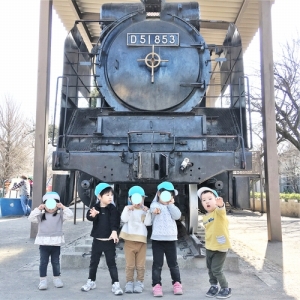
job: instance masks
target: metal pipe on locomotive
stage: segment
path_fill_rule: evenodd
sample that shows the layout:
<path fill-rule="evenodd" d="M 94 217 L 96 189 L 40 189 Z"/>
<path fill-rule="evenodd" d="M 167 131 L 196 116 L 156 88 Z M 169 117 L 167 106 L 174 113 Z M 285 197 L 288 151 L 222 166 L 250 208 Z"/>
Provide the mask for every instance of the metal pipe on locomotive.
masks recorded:
<path fill-rule="evenodd" d="M 58 129 L 56 149 L 53 153 L 53 171 L 68 171 L 67 175 L 53 175 L 53 189 L 61 194 L 63 203 L 69 204 L 72 200 L 75 181 L 80 199 L 89 207 L 95 200 L 93 190 L 100 181 L 114 184 L 116 205 L 121 211 L 127 202 L 127 190 L 134 185 L 142 185 L 151 202 L 156 192 L 156 186 L 163 181 L 171 181 L 179 192 L 177 202 L 185 219 L 186 228 L 191 233 L 197 228 L 199 207 L 196 191 L 201 186 L 208 186 L 217 190 L 224 199 L 240 207 L 248 205 L 248 178 L 235 175 L 235 171 L 251 169 L 251 154 L 248 143 L 246 106 L 241 39 L 234 25 L 230 24 L 223 45 L 207 44 L 201 35 L 199 6 L 197 2 L 181 3 L 167 3 L 146 0 L 141 3 L 103 4 L 100 14 L 101 36 L 89 53 L 76 26 L 70 32 L 65 42 L 64 73 L 59 80 L 62 84 L 61 99 L 55 103 L 60 109 Z M 211 67 L 213 54 L 220 67 L 220 98 L 229 90 L 229 104 L 225 107 L 207 107 L 210 100 L 218 97 L 207 92 L 214 87 L 209 82 L 214 71 Z M 98 99 L 96 107 L 91 106 L 91 93 L 94 87 L 98 90 Z M 89 104 L 85 107 L 80 107 L 83 99 Z"/>

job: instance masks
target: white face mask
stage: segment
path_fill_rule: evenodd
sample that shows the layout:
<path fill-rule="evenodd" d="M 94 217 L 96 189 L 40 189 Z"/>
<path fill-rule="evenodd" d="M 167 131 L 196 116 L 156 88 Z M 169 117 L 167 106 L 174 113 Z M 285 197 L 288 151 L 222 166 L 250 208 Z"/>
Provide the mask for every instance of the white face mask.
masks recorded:
<path fill-rule="evenodd" d="M 48 199 L 45 201 L 45 205 L 47 209 L 52 210 L 55 208 L 57 203 L 55 199 Z"/>

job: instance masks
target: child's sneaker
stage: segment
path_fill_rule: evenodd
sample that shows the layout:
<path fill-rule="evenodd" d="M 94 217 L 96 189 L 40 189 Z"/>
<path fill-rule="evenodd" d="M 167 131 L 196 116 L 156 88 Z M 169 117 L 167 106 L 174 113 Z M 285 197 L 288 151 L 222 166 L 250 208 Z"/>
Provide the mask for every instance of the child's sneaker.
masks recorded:
<path fill-rule="evenodd" d="M 134 288 L 134 293 L 142 293 L 144 288 L 144 286 L 143 282 L 139 281 L 137 281 L 136 283 L 135 281 Z"/>
<path fill-rule="evenodd" d="M 96 284 L 93 280 L 92 282 L 91 279 L 88 279 L 86 284 L 81 287 L 81 291 L 86 291 L 86 292 L 88 291 L 96 288 Z"/>
<path fill-rule="evenodd" d="M 47 283 L 47 279 L 41 279 L 38 287 L 40 291 L 41 290 L 46 290 L 48 288 Z"/>
<path fill-rule="evenodd" d="M 214 297 L 218 294 L 219 290 L 219 287 L 216 285 L 212 285 L 206 294 L 207 297 Z"/>
<path fill-rule="evenodd" d="M 162 286 L 160 284 L 156 284 L 153 288 L 153 296 L 156 297 L 162 297 L 163 295 Z"/>
<path fill-rule="evenodd" d="M 53 279 L 53 283 L 56 288 L 60 288 L 63 287 L 63 283 L 60 277 L 54 277 Z"/>
<path fill-rule="evenodd" d="M 221 288 L 221 289 L 217 295 L 216 294 L 216 298 L 221 299 L 225 299 L 231 297 L 231 288 Z"/>
<path fill-rule="evenodd" d="M 134 282 L 130 281 L 126 283 L 125 288 L 125 293 L 133 293 L 133 283 Z"/>
<path fill-rule="evenodd" d="M 173 289 L 174 295 L 182 295 L 183 293 L 182 287 L 181 283 L 177 282 L 175 282 L 173 286 Z"/>
<path fill-rule="evenodd" d="M 115 282 L 112 286 L 112 292 L 116 295 L 122 295 L 123 293 L 123 291 L 120 286 L 119 282 Z"/>

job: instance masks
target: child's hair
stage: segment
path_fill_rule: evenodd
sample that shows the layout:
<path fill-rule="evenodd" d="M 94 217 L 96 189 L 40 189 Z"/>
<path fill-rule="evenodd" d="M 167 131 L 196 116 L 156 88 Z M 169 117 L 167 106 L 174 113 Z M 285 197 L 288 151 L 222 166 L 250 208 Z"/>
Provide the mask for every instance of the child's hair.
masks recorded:
<path fill-rule="evenodd" d="M 146 197 L 145 192 L 143 188 L 139 186 L 134 186 L 130 188 L 128 192 L 128 197 L 130 197 L 134 194 L 136 193 L 141 195 L 142 197 Z"/>
<path fill-rule="evenodd" d="M 99 183 L 95 188 L 94 193 L 97 198 L 98 198 L 98 195 L 102 196 L 104 194 L 110 192 L 114 193 L 113 189 L 110 184 L 105 183 L 101 182 L 103 183 Z"/>
<path fill-rule="evenodd" d="M 204 208 L 202 204 L 202 198 L 201 196 L 206 193 L 209 192 L 211 192 L 214 196 L 218 198 L 219 197 L 217 192 L 214 190 L 210 188 L 206 187 L 201 187 L 197 192 L 197 196 L 198 196 L 200 200 L 198 209 L 202 212 L 200 213 L 202 213 L 206 214 L 207 212 Z"/>
<path fill-rule="evenodd" d="M 112 192 L 113 195 L 114 193 L 114 191 L 112 187 L 108 187 L 104 189 L 98 194 L 102 197 L 104 194 L 111 192 Z"/>
<path fill-rule="evenodd" d="M 165 191 L 167 191 L 173 196 L 171 197 L 175 197 L 175 193 L 174 190 L 168 190 L 164 188 L 163 188 L 159 190 L 160 194 Z"/>
<path fill-rule="evenodd" d="M 46 211 L 44 211 L 41 218 L 41 222 L 44 220 L 46 220 Z M 57 215 L 59 211 L 60 212 L 61 211 L 57 209 L 52 215 L 53 217 Z"/>
<path fill-rule="evenodd" d="M 212 193 L 213 194 L 211 191 L 207 190 L 203 192 L 202 192 L 200 196 L 200 201 L 202 201 L 202 195 L 208 193 Z"/>
<path fill-rule="evenodd" d="M 129 204 L 127 205 L 131 205 L 133 204 L 131 198 L 133 194 L 138 194 L 142 197 L 148 197 L 145 194 L 145 192 L 143 188 L 139 186 L 133 186 L 129 189 L 128 194 L 128 198 L 129 198 L 127 203 Z"/>
<path fill-rule="evenodd" d="M 161 183 L 157 186 L 157 191 L 161 194 L 162 192 L 167 191 L 171 193 L 172 197 L 174 197 L 178 195 L 178 191 L 174 188 L 174 186 L 171 182 L 165 181 Z M 159 198 L 157 194 L 153 200 L 159 202 Z"/>
<path fill-rule="evenodd" d="M 201 198 L 202 194 L 209 192 L 210 192 L 217 198 L 219 197 L 218 193 L 214 190 L 210 188 L 206 187 L 201 187 L 197 192 L 197 196 L 198 196 L 200 200 L 202 200 Z"/>
<path fill-rule="evenodd" d="M 60 201 L 60 195 L 59 197 L 58 193 L 54 192 L 47 192 L 43 197 L 43 203 L 44 203 L 49 199 L 54 199 L 58 204 Z M 45 209 L 44 211 L 41 218 L 41 223 L 44 220 L 46 220 L 46 214 Z M 53 217 L 57 215 L 59 211 L 59 209 L 57 209 L 52 215 Z"/>

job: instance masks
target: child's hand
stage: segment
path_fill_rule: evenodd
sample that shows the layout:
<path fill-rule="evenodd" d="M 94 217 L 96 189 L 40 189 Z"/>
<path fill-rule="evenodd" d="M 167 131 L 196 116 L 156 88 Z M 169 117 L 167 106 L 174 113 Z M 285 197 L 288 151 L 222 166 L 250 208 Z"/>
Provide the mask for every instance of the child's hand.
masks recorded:
<path fill-rule="evenodd" d="M 56 206 L 61 209 L 64 209 L 65 207 L 60 201 L 59 204 L 58 202 Z"/>
<path fill-rule="evenodd" d="M 218 197 L 217 199 L 216 197 L 216 203 L 218 207 L 223 207 L 224 203 L 223 198 L 222 197 Z"/>
<path fill-rule="evenodd" d="M 175 202 L 174 198 L 172 196 L 171 200 L 166 204 L 174 204 Z"/>
<path fill-rule="evenodd" d="M 94 217 L 99 214 L 99 210 L 98 212 L 94 207 L 90 209 L 90 216 L 93 217 Z"/>
<path fill-rule="evenodd" d="M 43 210 L 45 209 L 45 204 L 40 204 L 38 207 L 38 209 L 42 211 Z"/>
<path fill-rule="evenodd" d="M 109 239 L 113 239 L 114 241 L 114 243 L 118 243 L 119 241 L 119 239 L 116 231 L 112 231 L 111 235 L 110 235 Z"/>
<path fill-rule="evenodd" d="M 160 214 L 161 210 L 159 208 L 155 208 L 152 213 L 155 214 Z"/>
<path fill-rule="evenodd" d="M 148 207 L 144 206 L 142 208 L 143 211 L 147 212 L 149 209 Z"/>
<path fill-rule="evenodd" d="M 134 206 L 132 205 L 128 205 L 128 210 L 134 210 Z"/>

